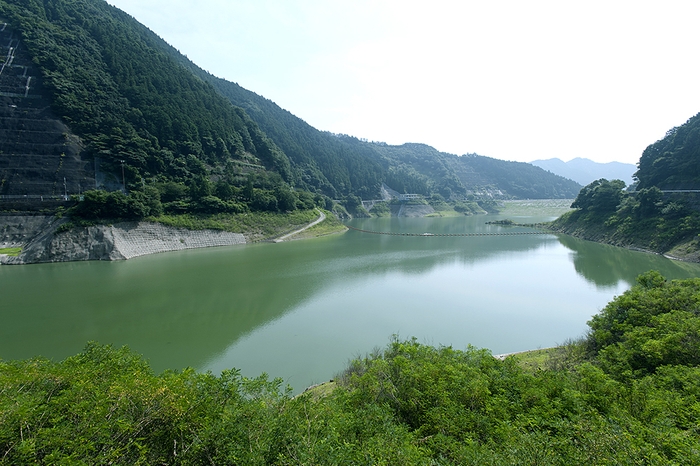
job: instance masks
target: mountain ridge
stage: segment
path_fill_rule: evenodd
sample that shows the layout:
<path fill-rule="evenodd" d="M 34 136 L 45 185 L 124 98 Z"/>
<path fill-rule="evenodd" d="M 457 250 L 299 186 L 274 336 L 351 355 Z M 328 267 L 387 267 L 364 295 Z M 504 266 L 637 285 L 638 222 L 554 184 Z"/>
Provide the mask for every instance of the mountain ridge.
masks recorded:
<path fill-rule="evenodd" d="M 9 147 L 0 148 L 1 194 L 44 194 L 17 191 L 32 175 L 52 184 L 51 193 L 77 194 L 92 186 L 127 192 L 145 192 L 167 198 L 166 210 L 211 212 L 247 209 L 280 210 L 304 204 L 301 191 L 312 192 L 313 202 L 327 205 L 329 199 L 347 200 L 350 195 L 375 200 L 384 182 L 400 192 L 419 191 L 426 196 L 440 194 L 449 199 L 461 199 L 469 193 L 482 192 L 507 198 L 541 196 L 574 197 L 581 186 L 523 165 L 474 156 L 485 167 L 501 166 L 499 176 L 457 176 L 475 171 L 455 162 L 461 158 L 432 149 L 415 159 L 415 145 L 392 146 L 370 143 L 353 137 L 320 131 L 260 95 L 206 72 L 128 14 L 100 0 L 13 0 L 0 3 L 0 23 L 16 31 L 42 81 L 42 96 L 66 128 L 70 141 L 79 141 L 75 156 L 83 172 L 63 183 L 61 173 L 30 175 L 19 170 L 28 158 L 17 152 L 11 164 Z M 16 95 L 7 97 L 5 109 L 27 104 L 28 100 Z M 47 155 L 50 163 L 61 163 L 60 148 Z M 519 187 L 545 184 L 545 189 L 520 192 Z M 521 181 L 503 180 L 500 176 L 513 176 Z M 123 202 L 114 195 L 105 202 Z"/>
<path fill-rule="evenodd" d="M 598 179 L 604 178 L 609 180 L 616 179 L 620 179 L 628 185 L 632 185 L 634 182 L 633 176 L 637 169 L 636 165 L 613 161 L 605 163 L 596 162 L 586 158 L 577 157 L 566 162 L 558 158 L 544 159 L 535 160 L 530 163 L 553 173 L 575 181 L 584 186 Z"/>

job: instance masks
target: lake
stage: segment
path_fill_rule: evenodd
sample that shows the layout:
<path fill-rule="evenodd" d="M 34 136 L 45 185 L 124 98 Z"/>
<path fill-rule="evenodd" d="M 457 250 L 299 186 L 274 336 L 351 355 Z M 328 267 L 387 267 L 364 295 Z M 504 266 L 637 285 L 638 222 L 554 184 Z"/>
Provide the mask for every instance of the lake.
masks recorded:
<path fill-rule="evenodd" d="M 349 359 L 386 345 L 393 334 L 434 345 L 450 345 L 460 350 L 470 345 L 487 348 L 496 354 L 553 346 L 586 333 L 588 320 L 611 300 L 634 284 L 636 275 L 655 268 L 668 278 L 700 277 L 700 266 L 554 234 L 508 236 L 450 237 L 427 236 L 401 237 L 351 232 L 308 240 L 183 251 L 143 257 L 119 262 L 82 262 L 0 267 L 0 359 L 9 360 L 40 355 L 58 360 L 80 352 L 87 341 L 128 346 L 148 359 L 156 372 L 187 367 L 217 372 L 234 366 L 250 377 L 264 373 L 281 378 L 297 391 L 330 378 L 343 369 Z M 525 228 L 489 225 L 485 222 L 507 218 L 523 223 L 554 219 L 544 203 L 513 203 L 504 214 L 468 217 L 355 219 L 350 223 L 357 228 L 387 232 L 451 234 L 529 231 Z"/>

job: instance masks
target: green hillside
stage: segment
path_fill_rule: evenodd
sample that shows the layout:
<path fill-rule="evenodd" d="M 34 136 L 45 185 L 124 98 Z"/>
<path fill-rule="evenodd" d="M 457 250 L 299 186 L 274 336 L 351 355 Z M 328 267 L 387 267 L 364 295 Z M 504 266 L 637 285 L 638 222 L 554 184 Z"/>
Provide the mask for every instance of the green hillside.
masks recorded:
<path fill-rule="evenodd" d="M 475 193 L 506 198 L 574 197 L 578 185 L 531 166 L 481 157 L 457 157 L 417 143 L 395 146 L 371 143 L 349 136 L 321 132 L 270 101 L 239 86 L 206 73 L 133 18 L 101 0 L 12 0 L 0 2 L 1 56 L 5 56 L 0 81 L 0 182 L 0 195 L 38 197 L 79 194 L 97 188 L 108 192 L 90 192 L 74 214 L 95 217 L 114 215 L 136 217 L 165 213 L 230 213 L 251 210 L 282 211 L 330 205 L 330 200 L 378 199 L 383 183 L 397 191 L 429 195 L 438 194 L 455 202 Z"/>
<path fill-rule="evenodd" d="M 669 130 L 663 139 L 647 147 L 640 158 L 638 170 L 635 175 L 639 182 L 638 189 L 656 187 L 662 190 L 700 190 L 700 112 L 681 126 Z"/>
<path fill-rule="evenodd" d="M 138 183 L 141 178 L 162 174 L 181 179 L 198 168 L 196 162 L 188 161 L 190 155 L 214 168 L 223 168 L 231 160 L 256 161 L 288 178 L 289 172 L 288 161 L 241 109 L 235 108 L 219 97 L 213 88 L 186 71 L 160 49 L 149 32 L 126 14 L 102 1 L 81 0 L 44 2 L 35 0 L 24 2 L 2 2 L 0 14 L 19 33 L 34 62 L 40 67 L 45 87 L 55 111 L 84 140 L 87 157 L 103 156 L 105 164 L 117 165 L 116 158 L 125 158 L 130 183 Z"/>
<path fill-rule="evenodd" d="M 173 211 L 239 212 L 251 208 L 257 210 L 287 210 L 296 208 L 295 200 L 286 203 L 292 176 L 288 158 L 245 113 L 218 94 L 213 87 L 184 68 L 165 51 L 157 37 L 129 16 L 101 0 L 43 1 L 0 2 L 0 15 L 7 30 L 17 38 L 18 49 L 27 54 L 38 71 L 41 85 L 33 89 L 37 96 L 50 104 L 53 115 L 67 125 L 66 132 L 79 142 L 73 145 L 83 163 L 82 186 L 70 185 L 71 195 L 94 186 L 130 192 L 128 200 L 116 195 L 91 195 L 86 201 L 111 204 L 108 209 L 101 205 L 82 207 L 83 214 L 124 214 L 135 217 L 152 214 L 143 198 L 163 197 L 165 209 Z M 17 178 L 10 168 L 3 173 L 3 191 L 13 195 L 23 180 Z M 2 156 L 15 156 L 15 166 L 23 165 L 35 155 L 35 143 L 12 155 L 3 150 Z M 11 108 L 27 108 L 33 100 L 6 93 Z M 84 183 L 85 171 L 93 176 L 93 183 Z M 18 133 L 18 139 L 26 137 L 27 131 Z M 63 157 L 54 150 L 53 158 Z"/>
<path fill-rule="evenodd" d="M 555 230 L 589 239 L 627 247 L 639 248 L 693 261 L 700 261 L 700 193 L 696 192 L 700 185 L 700 113 L 681 126 L 670 130 L 663 139 L 647 147 L 641 157 L 635 176 L 639 181 L 635 191 L 626 191 L 624 182 L 617 180 L 597 180 L 582 189 L 572 206 L 577 209 L 557 220 L 552 226 Z"/>
<path fill-rule="evenodd" d="M 212 76 L 200 70 L 200 76 L 210 81 L 218 90 L 235 104 L 245 108 L 249 114 L 288 155 L 294 165 L 313 166 L 327 179 L 347 178 L 344 170 L 368 164 L 381 169 L 381 177 L 364 177 L 366 184 L 365 189 L 349 191 L 366 199 L 376 196 L 377 181 L 385 183 L 397 191 L 429 195 L 439 194 L 446 198 L 462 199 L 471 192 L 488 192 L 490 196 L 500 191 L 502 197 L 527 198 L 573 198 L 581 188 L 577 183 L 528 164 L 503 161 L 473 154 L 470 158 L 444 153 L 424 144 L 409 143 L 397 146 L 381 143 L 362 141 L 348 135 L 337 135 L 319 131 L 270 101 L 233 83 Z"/>

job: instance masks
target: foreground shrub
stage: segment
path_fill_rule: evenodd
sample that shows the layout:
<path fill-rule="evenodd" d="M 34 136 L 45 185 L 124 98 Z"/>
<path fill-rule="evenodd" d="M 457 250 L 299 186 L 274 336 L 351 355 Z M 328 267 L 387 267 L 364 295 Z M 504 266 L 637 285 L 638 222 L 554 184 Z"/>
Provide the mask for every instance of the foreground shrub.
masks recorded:
<path fill-rule="evenodd" d="M 527 464 L 550 465 L 587 464 L 700 464 L 700 370 L 696 358 L 700 280 L 668 282 L 654 272 L 639 277 L 639 285 L 617 298 L 590 322 L 592 330 L 586 342 L 572 342 L 546 370 L 522 370 L 515 358 L 496 359 L 486 350 L 426 346 L 414 340 L 393 339 L 386 348 L 352 361 L 338 378 L 334 389 L 292 397 L 278 379 L 270 380 L 265 375 L 249 380 L 233 369 L 217 375 L 186 370 L 155 375 L 141 357 L 128 350 L 90 343 L 82 353 L 58 363 L 40 359 L 0 363 L 0 464 L 456 464 Z"/>

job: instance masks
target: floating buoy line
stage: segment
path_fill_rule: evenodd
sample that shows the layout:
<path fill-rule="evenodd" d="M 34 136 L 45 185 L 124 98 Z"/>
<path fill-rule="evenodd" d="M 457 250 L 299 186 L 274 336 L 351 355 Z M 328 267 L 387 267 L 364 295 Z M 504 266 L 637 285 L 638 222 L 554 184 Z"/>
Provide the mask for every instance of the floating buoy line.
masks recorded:
<path fill-rule="evenodd" d="M 543 230 L 497 233 L 455 233 L 451 234 L 441 233 L 431 233 L 427 232 L 423 233 L 407 233 L 385 232 L 360 229 L 349 225 L 344 225 L 348 228 L 352 230 L 364 233 L 381 235 L 411 237 L 472 237 L 495 236 L 511 236 L 532 235 L 551 234 L 552 232 Z"/>

